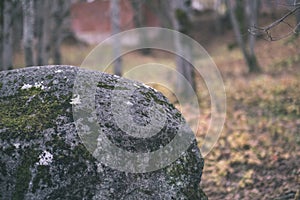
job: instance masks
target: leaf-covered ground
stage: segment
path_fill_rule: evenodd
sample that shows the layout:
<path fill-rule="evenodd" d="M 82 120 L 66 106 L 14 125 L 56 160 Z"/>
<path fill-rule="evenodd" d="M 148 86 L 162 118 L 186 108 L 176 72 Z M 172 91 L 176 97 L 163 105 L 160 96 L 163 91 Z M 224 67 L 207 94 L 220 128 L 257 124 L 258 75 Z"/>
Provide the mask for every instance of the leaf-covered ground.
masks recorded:
<path fill-rule="evenodd" d="M 227 113 L 226 122 L 221 136 L 213 149 L 207 156 L 201 184 L 209 199 L 214 200 L 224 199 L 228 200 L 237 199 L 255 199 L 296 200 L 300 199 L 300 82 L 300 54 L 299 50 L 300 38 L 291 38 L 274 43 L 260 41 L 257 45 L 259 60 L 263 69 L 263 73 L 254 75 L 247 75 L 241 55 L 237 51 L 227 52 L 221 56 L 216 52 L 215 61 L 221 69 L 225 83 L 227 95 Z M 203 132 L 198 131 L 198 137 L 199 141 L 203 140 Z M 200 122 L 207 125 L 209 118 L 209 112 L 208 113 L 207 122 Z M 205 101 L 202 105 L 210 104 Z"/>

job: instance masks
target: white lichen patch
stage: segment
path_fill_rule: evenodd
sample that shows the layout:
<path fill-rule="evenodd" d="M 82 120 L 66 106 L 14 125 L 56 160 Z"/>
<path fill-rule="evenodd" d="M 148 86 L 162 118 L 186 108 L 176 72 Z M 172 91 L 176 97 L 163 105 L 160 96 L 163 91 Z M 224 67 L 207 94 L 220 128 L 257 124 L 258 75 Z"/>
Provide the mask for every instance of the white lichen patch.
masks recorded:
<path fill-rule="evenodd" d="M 42 82 L 38 82 L 34 84 L 35 89 L 36 88 L 39 88 L 43 90 L 46 88 L 43 86 L 43 80 Z"/>
<path fill-rule="evenodd" d="M 29 84 L 25 84 L 20 88 L 23 90 L 29 89 L 33 87 L 33 86 Z"/>
<path fill-rule="evenodd" d="M 133 104 L 132 102 L 128 101 L 125 103 L 130 106 L 134 105 Z"/>
<path fill-rule="evenodd" d="M 19 149 L 20 145 L 20 143 L 15 143 L 13 144 L 16 149 Z"/>
<path fill-rule="evenodd" d="M 61 70 L 56 70 L 55 73 L 61 73 L 63 71 Z"/>
<path fill-rule="evenodd" d="M 39 155 L 39 159 L 40 159 L 38 163 L 36 164 L 41 165 L 47 165 L 51 164 L 53 159 L 53 155 L 49 152 L 47 151 L 43 151 L 43 153 Z"/>
<path fill-rule="evenodd" d="M 39 88 L 43 90 L 45 89 L 45 86 L 43 85 L 43 81 L 39 82 L 37 82 L 33 85 L 28 84 L 24 84 L 21 88 L 23 90 L 31 89 L 32 87 L 37 88 Z"/>
<path fill-rule="evenodd" d="M 70 104 L 75 105 L 81 104 L 80 95 L 78 95 L 74 98 L 72 98 Z"/>

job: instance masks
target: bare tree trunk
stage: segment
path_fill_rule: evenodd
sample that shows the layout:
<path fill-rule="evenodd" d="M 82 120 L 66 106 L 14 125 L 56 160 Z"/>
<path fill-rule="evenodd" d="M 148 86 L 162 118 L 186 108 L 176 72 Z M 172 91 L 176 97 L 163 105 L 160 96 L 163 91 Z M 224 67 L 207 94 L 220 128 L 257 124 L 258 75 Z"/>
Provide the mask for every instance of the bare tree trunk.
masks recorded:
<path fill-rule="evenodd" d="M 63 40 L 67 34 L 68 31 L 70 31 L 70 9 L 71 1 L 69 0 L 57 0 L 53 1 L 53 10 L 52 15 L 53 13 L 53 23 L 52 25 L 54 30 L 55 28 L 56 32 L 56 33 L 52 34 L 51 40 L 53 44 L 52 53 L 54 64 L 60 64 L 61 62 L 61 49 L 60 51 L 61 44 Z"/>
<path fill-rule="evenodd" d="M 3 1 L 0 1 L 0 71 L 2 71 L 3 65 L 2 57 L 3 51 L 3 15 L 4 17 L 3 10 L 4 6 Z"/>
<path fill-rule="evenodd" d="M 61 62 L 61 54 L 60 49 L 62 34 L 62 26 L 64 19 L 60 17 L 63 14 L 64 10 L 64 2 L 60 2 L 59 0 L 54 0 L 53 3 L 53 7 L 52 14 L 51 19 L 52 17 L 52 28 L 56 30 L 56 33 L 51 35 L 52 51 L 52 55 L 54 63 L 55 64 L 60 64 Z"/>
<path fill-rule="evenodd" d="M 249 19 L 249 25 L 250 27 L 254 27 L 257 26 L 258 12 L 259 14 L 258 8 L 259 10 L 258 0 L 248 0 L 248 2 L 250 10 L 250 15 L 248 19 Z M 253 64 L 252 69 L 249 70 L 252 71 L 254 72 L 260 70 L 258 65 L 254 49 L 255 47 L 256 37 L 254 34 L 250 34 L 249 37 L 249 55 L 250 59 Z"/>
<path fill-rule="evenodd" d="M 216 0 L 214 4 L 215 21 L 215 27 L 216 31 L 218 34 L 222 34 L 224 32 L 224 28 L 225 26 L 223 22 L 224 21 L 223 17 L 224 18 L 220 12 L 222 11 L 220 11 L 222 8 L 223 0 Z"/>
<path fill-rule="evenodd" d="M 62 37 L 56 39 L 56 40 L 53 40 L 54 42 L 52 51 L 53 59 L 54 64 L 58 65 L 61 64 L 61 59 L 62 61 L 61 54 L 61 49 L 60 51 L 61 44 L 62 40 L 61 42 L 61 38 Z M 57 37 L 55 36 L 54 36 L 54 39 Z"/>
<path fill-rule="evenodd" d="M 135 14 L 133 20 L 136 28 L 138 28 L 143 27 L 145 19 L 144 20 L 143 6 L 143 2 L 139 0 L 132 0 L 130 1 Z M 147 35 L 147 32 L 139 32 L 139 39 L 140 43 L 146 46 L 148 46 L 149 42 Z M 148 55 L 151 53 L 151 49 L 147 48 L 143 48 L 141 51 L 143 55 Z"/>
<path fill-rule="evenodd" d="M 174 41 L 175 47 L 178 55 L 176 58 L 176 63 L 177 71 L 181 73 L 181 75 L 187 80 L 182 80 L 182 78 L 178 78 L 177 85 L 177 89 L 179 93 L 185 96 L 189 96 L 188 92 L 192 91 L 187 89 L 189 86 L 196 90 L 196 86 L 194 78 L 194 70 L 192 65 L 184 59 L 191 60 L 191 47 L 189 44 L 185 44 L 181 41 L 179 37 L 175 36 Z M 172 23 L 175 30 L 183 33 L 188 34 L 191 28 L 188 14 L 188 10 L 186 2 L 181 0 L 170 0 L 171 8 L 172 13 L 171 14 Z"/>
<path fill-rule="evenodd" d="M 248 57 L 245 44 L 241 33 L 239 24 L 237 19 L 236 18 L 232 5 L 230 0 L 226 0 L 228 6 L 230 17 L 232 24 L 233 28 L 238 44 L 239 45 L 244 56 L 247 63 L 248 65 Z"/>
<path fill-rule="evenodd" d="M 296 25 L 297 23 L 295 30 L 297 33 L 298 34 L 300 34 L 300 10 L 298 10 L 298 12 L 297 10 L 295 14 L 296 20 Z M 297 1 L 298 5 L 300 2 L 300 1 Z M 299 4 L 298 6 L 300 6 Z"/>
<path fill-rule="evenodd" d="M 44 1 L 37 0 L 36 3 L 36 27 L 35 25 L 37 32 L 37 43 L 36 47 L 37 51 L 37 64 L 40 65 L 44 65 L 48 64 L 50 47 L 50 22 L 51 20 L 50 15 L 52 2 L 48 0 Z"/>
<path fill-rule="evenodd" d="M 242 37 L 242 36 L 239 24 L 235 14 L 230 0 L 226 0 L 227 6 L 229 10 L 230 19 L 232 24 L 233 29 L 237 40 L 237 42 L 242 52 L 247 65 L 250 73 L 255 72 L 259 72 L 260 70 L 260 68 L 257 62 L 257 60 L 255 54 L 251 55 L 252 54 L 248 53 L 246 45 Z"/>
<path fill-rule="evenodd" d="M 3 30 L 2 34 L 3 38 L 2 49 L 2 68 L 3 70 L 7 70 L 12 67 L 13 63 L 13 58 L 12 39 L 12 25 L 13 15 L 12 17 L 13 9 L 13 2 L 10 0 L 4 0 L 3 5 L 4 3 L 3 14 Z"/>
<path fill-rule="evenodd" d="M 110 3 L 111 20 L 111 24 L 112 34 L 116 34 L 120 32 L 120 8 L 119 10 L 120 1 L 118 0 L 111 0 Z M 113 43 L 113 57 L 116 59 L 114 65 L 114 73 L 117 75 L 121 76 L 122 61 L 120 57 L 119 58 L 121 49 L 120 51 L 121 46 L 120 43 L 122 41 L 114 40 Z"/>
<path fill-rule="evenodd" d="M 164 28 L 172 28 L 173 24 L 171 15 L 170 14 L 171 2 L 167 0 L 162 0 L 164 1 L 144 1 L 147 6 L 148 7 L 149 7 L 154 14 L 158 17 L 160 22 Z M 140 0 L 136 0 L 138 1 Z"/>
<path fill-rule="evenodd" d="M 252 27 L 256 26 L 257 24 L 257 15 L 258 7 L 257 0 L 248 0 L 247 5 L 248 3 L 249 10 L 250 12 L 248 17 L 249 21 L 249 26 Z M 250 56 L 253 56 L 255 54 L 254 49 L 255 45 L 256 37 L 254 34 L 250 34 L 249 37 L 249 52 Z"/>
<path fill-rule="evenodd" d="M 13 52 L 19 52 L 21 51 L 23 47 L 22 45 L 23 29 L 23 20 L 22 7 L 22 3 L 19 3 L 19 1 L 14 1 L 13 18 L 13 28 L 12 26 L 13 32 L 13 45 L 12 43 L 13 48 Z"/>
<path fill-rule="evenodd" d="M 33 48 L 34 26 L 34 9 L 33 0 L 23 0 L 22 4 L 23 8 L 23 38 L 24 46 L 25 60 L 25 64 L 26 66 L 30 66 L 34 65 L 33 51 L 32 46 Z"/>

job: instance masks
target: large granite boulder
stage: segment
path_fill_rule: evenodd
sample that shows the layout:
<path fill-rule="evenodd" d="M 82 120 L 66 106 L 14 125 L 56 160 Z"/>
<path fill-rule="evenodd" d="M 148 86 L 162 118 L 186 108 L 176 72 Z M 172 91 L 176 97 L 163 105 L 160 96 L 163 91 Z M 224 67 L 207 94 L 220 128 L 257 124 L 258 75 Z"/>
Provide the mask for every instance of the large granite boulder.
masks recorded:
<path fill-rule="evenodd" d="M 97 150 L 102 145 L 100 140 L 92 134 L 86 138 L 77 132 L 82 132 L 80 118 L 80 109 L 75 106 L 80 105 L 82 100 L 74 94 L 74 85 L 79 74 L 99 78 L 96 84 L 94 100 L 95 113 L 99 127 L 111 143 L 127 152 L 147 154 L 168 145 L 178 134 L 188 134 L 193 135 L 191 130 L 186 126 L 179 128 L 180 124 L 185 123 L 179 112 L 174 108 L 162 94 L 149 87 L 137 82 L 126 80 L 123 85 L 115 86 L 120 77 L 102 73 L 90 71 L 68 66 L 43 66 L 0 72 L 0 199 L 127 199 L 164 199 L 207 199 L 199 186 L 203 165 L 204 163 L 194 138 L 185 151 L 180 153 L 176 160 L 165 166 L 152 165 L 153 160 L 149 159 L 145 161 L 142 170 L 134 171 L 135 163 L 123 163 L 119 160 L 111 157 L 108 163 L 103 163 L 101 151 Z M 136 87 L 129 99 L 128 105 L 134 122 L 142 126 L 149 123 L 151 105 L 158 104 L 165 114 L 166 119 L 162 129 L 155 135 L 145 138 L 128 134 L 115 123 L 116 118 L 112 117 L 111 105 L 112 95 L 123 91 L 132 86 Z M 85 130 L 89 130 L 88 124 L 85 124 Z M 171 155 L 172 149 L 167 149 Z M 77 117 L 73 116 L 77 111 Z"/>

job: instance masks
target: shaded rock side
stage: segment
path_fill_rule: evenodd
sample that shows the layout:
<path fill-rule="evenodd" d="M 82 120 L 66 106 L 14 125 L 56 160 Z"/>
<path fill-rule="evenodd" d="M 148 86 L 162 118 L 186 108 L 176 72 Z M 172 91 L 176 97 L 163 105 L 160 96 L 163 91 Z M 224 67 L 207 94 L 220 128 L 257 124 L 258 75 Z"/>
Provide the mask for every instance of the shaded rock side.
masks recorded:
<path fill-rule="evenodd" d="M 121 90 L 133 84 L 138 87 L 130 98 L 132 103 L 130 112 L 135 122 L 141 124 L 147 124 L 149 120 L 149 104 L 160 104 L 167 114 L 166 123 L 159 133 L 149 138 L 135 138 L 123 132 L 114 121 L 110 109 L 111 96 L 116 83 L 120 77 L 98 72 L 85 70 L 69 66 L 43 66 L 0 72 L 0 199 L 109 199 L 163 199 L 207 199 L 199 186 L 202 170 L 204 164 L 195 139 L 187 149 L 177 160 L 164 168 L 149 172 L 141 173 L 134 173 L 118 170 L 101 163 L 87 150 L 86 146 L 79 136 L 74 121 L 71 102 L 74 102 L 73 87 L 78 73 L 100 77 L 97 85 L 95 97 L 95 107 L 98 123 L 110 141 L 118 147 L 130 152 L 150 152 L 168 144 L 177 135 L 178 125 L 185 121 L 180 114 L 168 101 L 162 94 L 142 84 L 128 80 Z M 187 129 L 188 134 L 192 134 L 191 130 Z"/>

